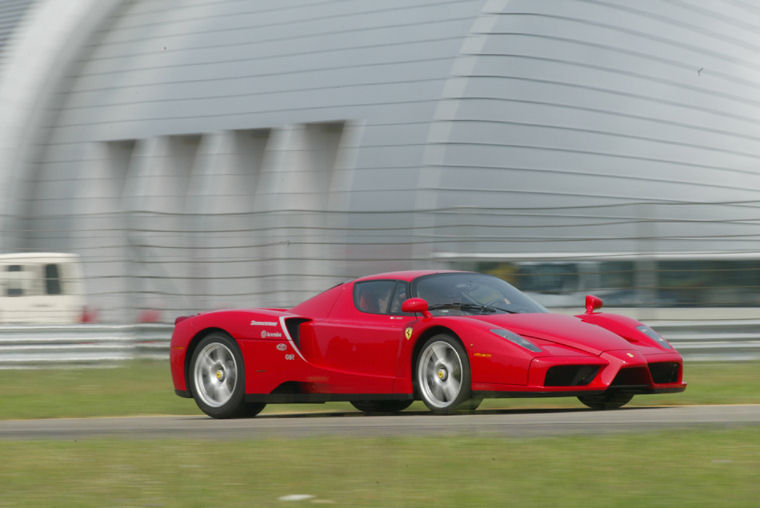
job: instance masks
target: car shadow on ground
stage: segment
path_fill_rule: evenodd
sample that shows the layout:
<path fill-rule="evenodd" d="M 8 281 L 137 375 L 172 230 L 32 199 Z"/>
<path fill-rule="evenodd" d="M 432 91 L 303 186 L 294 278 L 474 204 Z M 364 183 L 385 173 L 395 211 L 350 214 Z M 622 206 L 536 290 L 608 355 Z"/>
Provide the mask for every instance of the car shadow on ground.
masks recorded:
<path fill-rule="evenodd" d="M 495 408 L 457 411 L 446 415 L 437 415 L 427 410 L 410 410 L 399 412 L 383 412 L 365 413 L 358 411 L 336 411 L 324 410 L 281 413 L 266 413 L 256 416 L 257 419 L 309 418 L 358 418 L 370 416 L 408 417 L 419 416 L 456 416 L 479 415 L 508 415 L 531 414 L 562 414 L 604 411 L 634 411 L 638 410 L 663 408 L 666 406 L 632 406 L 615 409 L 599 410 L 581 407 L 567 408 Z"/>

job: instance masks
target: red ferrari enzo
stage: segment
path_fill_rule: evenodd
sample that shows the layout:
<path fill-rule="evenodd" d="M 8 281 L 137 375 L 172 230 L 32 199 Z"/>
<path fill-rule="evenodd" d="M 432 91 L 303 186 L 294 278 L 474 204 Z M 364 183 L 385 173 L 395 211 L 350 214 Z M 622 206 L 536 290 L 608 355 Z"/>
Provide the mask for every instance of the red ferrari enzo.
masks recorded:
<path fill-rule="evenodd" d="M 574 317 L 550 313 L 511 285 L 494 276 L 465 272 L 416 271 L 381 274 L 362 278 L 333 287 L 290 309 L 227 310 L 177 318 L 171 342 L 171 371 L 177 395 L 194 399 L 204 413 L 217 418 L 257 415 L 267 403 L 349 401 L 363 412 L 399 412 L 420 398 L 433 413 L 449 413 L 459 408 L 473 409 L 486 397 L 576 396 L 587 406 L 597 409 L 619 408 L 637 394 L 684 391 L 681 357 L 670 344 L 649 327 L 625 316 L 597 312 L 603 301 L 590 295 L 586 299 L 586 313 Z"/>

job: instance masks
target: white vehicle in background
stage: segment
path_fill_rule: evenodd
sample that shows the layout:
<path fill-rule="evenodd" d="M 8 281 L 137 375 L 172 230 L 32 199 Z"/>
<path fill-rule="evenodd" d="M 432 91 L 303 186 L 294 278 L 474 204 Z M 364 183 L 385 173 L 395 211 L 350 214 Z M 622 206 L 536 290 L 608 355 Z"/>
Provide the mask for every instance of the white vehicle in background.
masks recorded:
<path fill-rule="evenodd" d="M 85 305 L 81 264 L 78 255 L 66 253 L 14 253 L 12 254 L 0 254 L 0 324 L 67 324 L 87 322 L 92 319 Z"/>

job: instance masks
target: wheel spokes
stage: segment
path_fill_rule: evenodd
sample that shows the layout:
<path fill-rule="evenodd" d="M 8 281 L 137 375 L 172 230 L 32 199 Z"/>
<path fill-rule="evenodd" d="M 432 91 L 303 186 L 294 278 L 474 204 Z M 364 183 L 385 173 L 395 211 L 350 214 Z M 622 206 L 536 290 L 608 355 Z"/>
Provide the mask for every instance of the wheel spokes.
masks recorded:
<path fill-rule="evenodd" d="M 420 387 L 427 401 L 434 406 L 443 408 L 455 401 L 461 392 L 462 382 L 462 365 L 458 352 L 447 342 L 439 341 L 430 345 L 424 350 L 420 360 L 419 375 Z"/>
<path fill-rule="evenodd" d="M 431 359 L 434 363 L 443 361 L 446 359 L 448 351 L 446 345 L 440 343 L 436 343 L 431 346 L 430 352 L 431 350 Z"/>
<path fill-rule="evenodd" d="M 202 357 L 200 367 L 203 369 L 204 373 L 208 374 L 212 371 L 214 364 L 214 362 L 210 355 L 205 355 L 207 356 Z"/>
<path fill-rule="evenodd" d="M 446 402 L 445 396 L 446 396 L 445 392 L 441 384 L 437 383 L 434 383 L 430 386 L 430 390 L 435 398 L 441 402 Z"/>
<path fill-rule="evenodd" d="M 235 359 L 232 353 L 224 344 L 213 342 L 204 347 L 197 357 L 195 368 L 195 378 L 198 395 L 203 402 L 213 407 L 219 407 L 228 402 L 234 392 L 237 381 L 237 367 Z"/>
<path fill-rule="evenodd" d="M 445 382 L 441 386 L 446 398 L 445 401 L 448 402 L 452 401 L 456 398 L 459 393 L 459 385 L 451 377 L 451 381 Z"/>

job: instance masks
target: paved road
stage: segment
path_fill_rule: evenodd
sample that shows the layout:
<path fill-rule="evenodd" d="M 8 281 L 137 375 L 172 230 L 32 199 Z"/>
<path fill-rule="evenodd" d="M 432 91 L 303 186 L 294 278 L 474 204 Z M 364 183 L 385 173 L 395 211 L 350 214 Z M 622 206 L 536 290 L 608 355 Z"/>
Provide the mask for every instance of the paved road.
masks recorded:
<path fill-rule="evenodd" d="M 626 408 L 610 411 L 594 411 L 583 409 L 526 410 L 487 410 L 469 414 L 438 416 L 420 412 L 410 412 L 389 416 L 367 416 L 357 413 L 315 413 L 296 415 L 261 415 L 253 419 L 215 420 L 202 416 L 161 416 L 0 421 L 0 440 L 77 439 L 100 437 L 151 439 L 174 437 L 182 438 L 253 439 L 273 437 L 360 436 L 491 435 L 519 437 L 649 431 L 682 428 L 707 427 L 717 428 L 744 425 L 760 425 L 760 405 L 730 405 L 726 406 L 686 406 L 643 408 Z"/>

